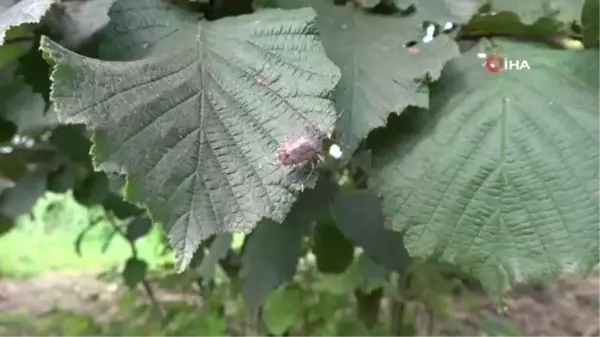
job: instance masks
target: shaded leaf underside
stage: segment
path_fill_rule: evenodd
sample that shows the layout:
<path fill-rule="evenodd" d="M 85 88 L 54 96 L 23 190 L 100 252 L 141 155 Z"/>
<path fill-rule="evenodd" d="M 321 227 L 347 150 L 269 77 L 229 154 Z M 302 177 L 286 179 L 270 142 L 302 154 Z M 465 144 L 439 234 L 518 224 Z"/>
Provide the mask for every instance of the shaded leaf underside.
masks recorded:
<path fill-rule="evenodd" d="M 598 263 L 599 238 L 598 181 L 598 49 L 578 53 L 551 50 L 533 45 L 496 42 L 508 59 L 528 60 L 532 70 L 504 71 L 494 74 L 484 70 L 473 51 L 450 63 L 432 93 L 431 112 L 421 112 L 405 117 L 404 123 L 410 123 L 414 133 L 405 135 L 394 148 L 374 156 L 374 183 L 383 198 L 384 210 L 395 230 L 406 230 L 405 241 L 410 254 L 419 257 L 436 257 L 455 264 L 474 274 L 491 290 L 503 291 L 511 284 L 566 269 L 586 274 Z"/>

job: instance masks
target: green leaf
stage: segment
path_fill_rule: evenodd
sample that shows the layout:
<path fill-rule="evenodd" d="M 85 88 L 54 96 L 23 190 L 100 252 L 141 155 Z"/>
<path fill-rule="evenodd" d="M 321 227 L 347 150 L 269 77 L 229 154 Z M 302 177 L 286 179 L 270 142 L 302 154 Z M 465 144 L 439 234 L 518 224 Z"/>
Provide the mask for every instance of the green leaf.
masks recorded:
<path fill-rule="evenodd" d="M 600 0 L 587 0 L 584 5 L 581 13 L 581 17 L 583 38 L 584 45 L 588 48 L 598 47 L 599 43 L 599 34 L 600 30 L 599 26 L 600 6 Z"/>
<path fill-rule="evenodd" d="M 383 210 L 392 228 L 405 232 L 405 243 L 411 255 L 424 258 L 433 257 L 456 265 L 480 279 L 489 290 L 502 291 L 515 283 L 563 270 L 574 271 L 585 274 L 598 264 L 599 256 L 598 219 L 599 215 L 598 184 L 599 135 L 598 98 L 598 50 L 574 51 L 559 51 L 538 45 L 497 40 L 494 45 L 510 60 L 528 60 L 531 70 L 506 70 L 491 74 L 476 59 L 477 52 L 486 51 L 483 43 L 449 64 L 440 81 L 433 88 L 430 112 L 420 111 L 400 117 L 399 123 L 410 131 L 397 136 L 393 147 L 374 153 L 372 184 L 383 198 Z"/>
<path fill-rule="evenodd" d="M 403 243 L 403 239 L 401 234 L 384 228 L 384 217 L 381 210 L 381 203 L 377 196 L 370 191 L 359 190 L 339 195 L 332 207 L 333 213 L 337 223 L 342 233 L 351 240 L 364 249 L 365 253 L 378 264 L 390 270 L 403 271 L 409 261 L 409 258 Z"/>
<path fill-rule="evenodd" d="M 375 327 L 379 319 L 379 315 L 381 310 L 380 304 L 384 293 L 384 289 L 380 287 L 368 292 L 364 292 L 360 289 L 354 290 L 354 295 L 357 302 L 357 316 L 367 328 L 371 329 Z"/>
<path fill-rule="evenodd" d="M 341 336 L 365 336 L 370 335 L 368 330 L 364 324 L 360 321 L 350 316 L 345 316 L 337 323 L 336 330 L 336 334 L 334 335 Z"/>
<path fill-rule="evenodd" d="M 35 34 L 35 42 L 33 47 L 19 59 L 19 64 L 18 73 L 22 75 L 26 83 L 29 84 L 35 93 L 40 93 L 45 102 L 44 109 L 45 112 L 49 107 L 50 101 L 49 99 L 51 82 L 50 77 L 50 66 L 43 58 L 39 46 L 41 34 Z"/>
<path fill-rule="evenodd" d="M 46 190 L 46 173 L 43 171 L 36 171 L 34 172 L 28 172 L 18 179 L 15 184 L 11 189 L 4 190 L 0 198 L 0 215 L 9 218 L 14 218 L 29 213 L 38 199 Z"/>
<path fill-rule="evenodd" d="M 105 171 L 128 174 L 127 198 L 135 202 L 146 204 L 156 221 L 164 224 L 179 262 L 179 268 L 186 267 L 202 240 L 218 232 L 250 232 L 263 217 L 283 222 L 297 196 L 293 189 L 298 183 L 288 168 L 270 164 L 277 145 L 287 137 L 312 124 L 327 133 L 333 129 L 336 113 L 329 98 L 339 78 L 339 70 L 327 58 L 317 38 L 314 25 L 315 13 L 310 8 L 295 11 L 265 10 L 252 14 L 210 22 L 200 22 L 197 32 L 180 37 L 169 53 L 153 53 L 151 57 L 125 63 L 94 60 L 76 55 L 46 38 L 42 40 L 43 49 L 56 65 L 53 74 L 52 98 L 62 122 L 84 123 L 95 130 L 93 153 L 96 166 Z"/>
<path fill-rule="evenodd" d="M 133 257 L 128 259 L 122 274 L 124 281 L 128 288 L 133 289 L 141 282 L 145 279 L 148 268 L 148 264 L 144 261 Z"/>
<path fill-rule="evenodd" d="M 354 258 L 354 244 L 346 238 L 331 219 L 330 221 L 319 221 L 315 227 L 313 235 L 314 244 L 312 250 L 316 257 L 317 268 L 324 273 L 342 273 L 352 262 Z"/>
<path fill-rule="evenodd" d="M 132 217 L 136 217 L 144 213 L 144 210 L 124 200 L 121 196 L 114 193 L 109 193 L 107 197 L 103 200 L 103 206 L 106 211 L 112 212 L 115 217 L 122 220 L 127 219 Z"/>
<path fill-rule="evenodd" d="M 281 224 L 266 220 L 261 222 L 257 227 L 246 239 L 242 254 L 242 268 L 241 272 L 242 286 L 242 292 L 250 317 L 256 317 L 258 310 L 269 293 L 293 278 L 301 253 L 302 238 L 309 233 L 311 222 L 320 216 L 322 212 L 326 210 L 337 190 L 331 185 L 320 179 L 315 189 L 306 190 L 295 204 L 285 221 Z"/>
<path fill-rule="evenodd" d="M 344 296 L 359 288 L 364 283 L 365 279 L 358 261 L 356 259 L 353 264 L 342 273 L 338 274 L 324 274 L 320 273 L 313 286 L 316 291 L 323 291 L 331 294 Z"/>
<path fill-rule="evenodd" d="M 381 0 L 357 0 L 356 2 L 362 7 L 364 8 L 371 9 L 375 7 L 380 4 Z"/>
<path fill-rule="evenodd" d="M 270 294 L 265 304 L 263 312 L 263 318 L 266 325 L 271 334 L 278 336 L 283 335 L 300 318 L 304 309 L 303 302 L 303 297 L 304 295 L 300 289 L 288 286 L 285 286 L 278 289 L 274 292 Z"/>
<path fill-rule="evenodd" d="M 17 132 L 17 126 L 12 122 L 3 118 L 0 118 L 0 143 L 3 143 L 11 141 Z"/>
<path fill-rule="evenodd" d="M 83 181 L 81 185 L 74 189 L 73 196 L 77 202 L 85 206 L 92 206 L 103 203 L 109 192 L 109 182 L 107 176 L 102 172 L 93 172 Z"/>
<path fill-rule="evenodd" d="M 84 125 L 58 125 L 52 132 L 50 139 L 50 143 L 54 145 L 59 151 L 74 161 L 85 163 L 90 161 L 89 154 L 91 146 L 91 142 L 86 135 L 86 130 Z"/>
<path fill-rule="evenodd" d="M 519 331 L 519 328 L 511 324 L 491 315 L 487 315 L 479 313 L 476 318 L 476 323 L 479 329 L 484 332 L 486 336 L 520 336 L 524 335 Z"/>
<path fill-rule="evenodd" d="M 137 217 L 127 225 L 126 237 L 129 241 L 134 242 L 138 239 L 143 237 L 149 233 L 152 228 L 152 221 L 147 217 Z"/>
<path fill-rule="evenodd" d="M 461 27 L 460 36 L 466 38 L 476 36 L 476 37 L 485 36 L 512 36 L 516 37 L 529 36 L 535 37 L 541 40 L 546 37 L 550 39 L 557 36 L 567 34 L 570 27 L 564 23 L 545 16 L 532 24 L 524 24 L 516 13 L 512 12 L 499 12 L 494 14 L 484 13 L 473 16 L 467 25 Z"/>
<path fill-rule="evenodd" d="M 48 190 L 57 193 L 65 193 L 76 185 L 77 181 L 77 173 L 75 167 L 71 165 L 67 164 L 63 164 L 56 169 L 48 172 L 47 179 L 47 186 Z"/>
<path fill-rule="evenodd" d="M 191 318 L 191 324 L 185 326 L 180 330 L 182 334 L 186 334 L 190 331 L 198 331 L 207 336 L 229 336 L 228 323 L 226 317 L 218 312 L 214 311 L 208 311 L 208 310 L 200 315 L 196 315 L 196 317 Z M 181 312 L 186 312 L 182 310 Z"/>
<path fill-rule="evenodd" d="M 197 268 L 197 273 L 202 279 L 203 284 L 206 285 L 214 279 L 215 269 L 220 260 L 226 257 L 231 247 L 233 239 L 233 235 L 229 233 L 217 235 L 215 239 L 210 246 L 208 253 L 202 260 L 200 264 Z"/>
<path fill-rule="evenodd" d="M 543 0 L 530 0 L 526 1 L 514 0 L 489 0 L 490 7 L 489 12 L 514 12 L 520 19 L 523 24 L 530 25 L 542 18 L 551 18 L 563 23 L 578 22 L 581 16 L 581 10 L 585 0 L 555 0 L 551 1 Z"/>
<path fill-rule="evenodd" d="M 33 37 L 31 34 L 31 27 L 27 25 L 23 25 L 16 28 L 10 29 L 5 36 L 5 40 L 13 41 L 11 43 L 0 46 L 0 69 L 1 69 L 16 60 L 31 49 L 33 45 Z M 0 14 L 3 10 L 0 6 Z"/>
<path fill-rule="evenodd" d="M 341 133 L 340 141 L 353 150 L 371 130 L 384 126 L 390 113 L 400 114 L 405 108 L 411 105 L 425 107 L 429 105 L 429 95 L 427 87 L 421 82 L 427 78 L 437 79 L 445 63 L 460 53 L 456 43 L 443 34 L 431 42 L 421 44 L 416 54 L 403 46 L 408 42 L 421 40 L 423 36 L 422 23 L 429 18 L 427 13 L 418 13 L 407 17 L 375 15 L 347 6 L 335 6 L 332 1 L 316 0 L 272 0 L 275 4 L 287 8 L 294 8 L 311 5 L 319 14 L 317 23 L 328 56 L 342 69 L 342 79 L 336 89 L 336 104 L 341 116 L 335 129 Z"/>
<path fill-rule="evenodd" d="M 71 50 L 77 50 L 86 44 L 92 36 L 109 23 L 109 17 L 107 14 L 114 0 L 87 0 L 83 1 L 59 1 L 47 14 L 43 21 L 44 28 L 49 32 L 50 36 L 56 37 L 59 43 L 63 46 Z"/>
<path fill-rule="evenodd" d="M 457 24 L 462 24 L 468 22 L 471 17 L 480 9 L 485 2 L 484 0 L 462 0 L 458 1 L 454 0 L 430 1 L 402 0 L 379 0 L 386 7 L 393 7 L 398 10 L 404 15 L 410 15 L 416 12 L 418 16 L 422 19 L 424 23 L 433 23 L 442 26 L 449 22 Z"/>
<path fill-rule="evenodd" d="M 10 29 L 28 23 L 38 23 L 42 18 L 50 7 L 57 0 L 21 0 L 10 7 L 1 11 L 0 12 L 0 46 L 5 43 L 5 36 Z"/>
<path fill-rule="evenodd" d="M 98 52 L 100 59 L 120 61 L 138 60 L 150 54 L 162 53 L 171 54 L 173 47 L 178 48 L 177 44 L 181 43 L 182 39 L 188 40 L 189 34 L 195 34 L 198 27 L 198 15 L 183 10 L 163 0 L 146 0 L 142 2 L 126 0 L 117 0 L 112 6 L 108 13 L 110 20 L 107 26 L 99 32 L 98 37 L 99 43 Z"/>
<path fill-rule="evenodd" d="M 387 269 L 375 263 L 367 254 L 364 253 L 359 257 L 358 264 L 364 278 L 364 283 L 361 289 L 364 292 L 369 293 L 375 290 L 380 288 L 384 288 L 391 285 L 388 279 L 389 274 Z"/>
<path fill-rule="evenodd" d="M 56 116 L 50 113 L 45 114 L 45 103 L 42 95 L 34 92 L 31 86 L 25 83 L 21 78 L 17 77 L 14 81 L 7 85 L 0 86 L 0 116 L 5 119 L 10 121 L 16 125 L 18 133 L 23 134 L 38 132 L 55 125 L 57 123 Z"/>
<path fill-rule="evenodd" d="M 304 235 L 308 233 L 309 229 L 308 223 L 296 223 L 289 221 L 281 224 L 266 220 L 261 222 L 253 232 L 248 237 L 243 251 L 241 276 L 242 280 L 242 291 L 248 312 L 250 317 L 256 317 L 259 308 L 270 293 L 282 284 L 292 279 L 295 274 L 298 261 L 301 255 L 301 242 Z"/>

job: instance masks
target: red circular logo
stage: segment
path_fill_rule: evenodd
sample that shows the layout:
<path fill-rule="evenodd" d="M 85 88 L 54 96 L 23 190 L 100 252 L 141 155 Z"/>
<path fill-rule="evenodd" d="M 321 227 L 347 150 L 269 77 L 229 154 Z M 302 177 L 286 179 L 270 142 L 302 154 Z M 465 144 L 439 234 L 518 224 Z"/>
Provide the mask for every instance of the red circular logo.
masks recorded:
<path fill-rule="evenodd" d="M 502 58 L 500 56 L 496 55 L 492 55 L 487 58 L 485 63 L 485 67 L 486 67 L 488 71 L 493 72 L 495 73 L 500 71 L 504 66 L 504 62 Z"/>

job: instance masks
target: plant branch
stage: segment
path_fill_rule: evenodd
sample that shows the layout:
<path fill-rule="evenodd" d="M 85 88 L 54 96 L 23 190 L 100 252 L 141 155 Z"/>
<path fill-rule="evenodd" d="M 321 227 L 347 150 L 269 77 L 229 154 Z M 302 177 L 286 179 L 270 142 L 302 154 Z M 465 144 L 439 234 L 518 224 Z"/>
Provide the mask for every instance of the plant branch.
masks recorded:
<path fill-rule="evenodd" d="M 154 291 L 149 281 L 145 277 L 141 282 L 144 289 L 149 299 L 156 311 L 161 320 L 165 320 L 166 316 L 165 310 L 157 299 Z M 110 212 L 105 212 L 106 216 L 114 230 L 116 232 L 124 238 L 129 244 L 132 252 L 132 256 L 137 259 L 139 255 L 137 249 L 134 242 L 128 239 L 126 233 L 123 229 L 119 227 L 112 213 Z"/>
<path fill-rule="evenodd" d="M 407 295 L 407 291 L 410 287 L 411 281 L 412 280 L 411 275 L 402 275 L 397 281 L 396 288 L 398 292 L 403 298 L 399 300 L 393 300 L 391 305 L 390 316 L 390 335 L 395 336 L 402 336 L 404 333 L 404 324 L 406 312 Z"/>

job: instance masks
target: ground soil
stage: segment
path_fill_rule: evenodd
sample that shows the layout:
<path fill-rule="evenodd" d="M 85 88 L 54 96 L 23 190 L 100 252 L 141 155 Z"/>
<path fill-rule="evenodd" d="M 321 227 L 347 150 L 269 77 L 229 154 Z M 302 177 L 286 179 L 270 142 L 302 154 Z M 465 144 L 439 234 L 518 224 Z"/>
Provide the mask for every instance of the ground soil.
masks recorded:
<path fill-rule="evenodd" d="M 517 287 L 511 294 L 507 303 L 509 315 L 496 314 L 495 308 L 485 296 L 478 296 L 476 308 L 465 309 L 463 303 L 455 302 L 455 314 L 461 323 L 460 331 L 437 331 L 442 334 L 477 335 L 475 319 L 475 312 L 484 312 L 495 315 L 515 325 L 525 336 L 599 336 L 599 305 L 600 292 L 599 273 L 595 272 L 586 279 L 567 275 L 562 276 L 555 282 L 549 285 L 533 285 Z M 21 308 L 33 315 L 42 315 L 56 306 L 65 309 L 70 309 L 82 313 L 109 315 L 115 308 L 115 302 L 121 290 L 118 284 L 99 281 L 93 274 L 57 272 L 26 280 L 0 279 L 0 314 Z M 167 299 L 169 293 L 163 293 L 160 297 Z"/>

